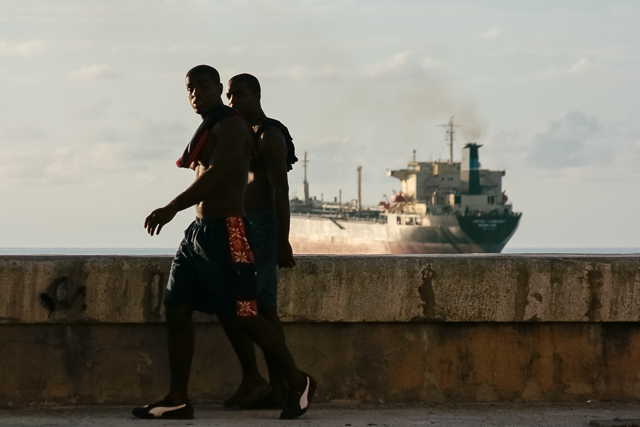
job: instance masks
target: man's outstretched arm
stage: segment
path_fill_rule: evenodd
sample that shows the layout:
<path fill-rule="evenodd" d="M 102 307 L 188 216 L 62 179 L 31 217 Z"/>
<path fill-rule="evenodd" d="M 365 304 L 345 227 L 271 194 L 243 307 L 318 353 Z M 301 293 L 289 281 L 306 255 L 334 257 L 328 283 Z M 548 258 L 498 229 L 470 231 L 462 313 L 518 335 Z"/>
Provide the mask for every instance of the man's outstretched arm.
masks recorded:
<path fill-rule="evenodd" d="M 260 150 L 264 157 L 269 181 L 273 191 L 274 203 L 278 234 L 278 240 L 277 244 L 278 250 L 277 255 L 278 265 L 281 267 L 290 268 L 295 266 L 295 262 L 292 249 L 289 242 L 290 220 L 289 191 L 286 160 L 287 156 L 287 145 L 281 132 L 275 128 L 270 128 L 263 133 L 259 142 L 261 145 Z"/>
<path fill-rule="evenodd" d="M 236 116 L 232 116 L 219 123 L 217 131 L 218 141 L 209 162 L 209 167 L 183 192 L 166 205 L 153 211 L 145 220 L 145 227 L 150 235 L 159 234 L 163 226 L 172 220 L 178 212 L 200 203 L 207 198 L 210 194 L 226 184 L 228 176 L 232 174 L 244 157 L 246 139 L 250 136 L 249 131 L 243 119 Z"/>

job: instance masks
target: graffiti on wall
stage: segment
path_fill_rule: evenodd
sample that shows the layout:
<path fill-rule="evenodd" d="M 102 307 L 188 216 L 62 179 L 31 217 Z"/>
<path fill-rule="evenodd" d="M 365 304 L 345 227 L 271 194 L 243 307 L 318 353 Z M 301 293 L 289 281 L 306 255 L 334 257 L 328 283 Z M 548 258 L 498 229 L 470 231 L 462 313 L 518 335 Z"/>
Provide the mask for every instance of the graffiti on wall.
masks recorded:
<path fill-rule="evenodd" d="M 76 285 L 67 277 L 59 277 L 52 282 L 40 296 L 40 304 L 49 311 L 49 317 L 53 312 L 60 311 L 67 311 L 72 309 L 76 304 L 80 304 L 82 311 L 86 309 L 85 299 L 86 291 L 86 287 Z"/>

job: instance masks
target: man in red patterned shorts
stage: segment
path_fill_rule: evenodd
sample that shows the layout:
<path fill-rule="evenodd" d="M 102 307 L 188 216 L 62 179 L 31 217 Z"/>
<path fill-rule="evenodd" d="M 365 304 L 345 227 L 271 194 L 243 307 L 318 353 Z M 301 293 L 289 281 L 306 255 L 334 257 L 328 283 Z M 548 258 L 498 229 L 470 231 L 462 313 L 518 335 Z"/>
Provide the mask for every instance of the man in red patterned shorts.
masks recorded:
<path fill-rule="evenodd" d="M 274 326 L 284 340 L 284 331 L 278 315 L 277 301 L 278 291 L 278 267 L 290 268 L 296 265 L 289 239 L 290 219 L 288 173 L 297 159 L 292 138 L 286 126 L 278 121 L 267 117 L 261 106 L 261 85 L 256 77 L 247 73 L 234 76 L 228 81 L 227 92 L 228 105 L 241 113 L 251 127 L 256 137 L 256 148 L 250 164 L 250 178 L 245 194 L 245 210 L 254 235 L 257 277 L 259 288 L 258 302 L 260 314 Z M 287 384 L 276 363 L 267 356 L 266 361 L 271 392 L 258 395 L 252 392 L 258 384 L 265 382 L 257 366 L 253 341 L 241 334 L 227 331 L 227 335 L 238 356 L 242 369 L 242 381 L 237 391 L 224 402 L 225 407 L 237 407 L 251 409 L 280 409 L 286 404 Z"/>
<path fill-rule="evenodd" d="M 258 314 L 256 277 L 254 261 L 243 204 L 250 159 L 254 141 L 246 122 L 232 109 L 223 105 L 221 97 L 223 89 L 218 72 L 212 67 L 200 65 L 187 72 L 186 84 L 190 102 L 195 112 L 203 117 L 203 121 L 179 161 L 177 166 L 193 169 L 196 174 L 195 182 L 164 207 L 155 210 L 145 219 L 145 227 L 151 236 L 157 234 L 180 211 L 195 205 L 197 217 L 187 230 L 173 262 L 164 302 L 166 310 L 171 381 L 169 393 L 159 401 L 133 410 L 133 415 L 140 418 L 163 419 L 193 419 L 193 409 L 188 398 L 188 383 L 194 346 L 193 310 L 215 313 L 226 330 L 236 330 L 248 336 L 267 354 L 279 363 L 292 395 L 288 396 L 287 403 L 280 415 L 282 419 L 296 418 L 305 413 L 315 392 L 315 381 L 310 376 L 299 371 L 283 340 L 271 324 Z"/>

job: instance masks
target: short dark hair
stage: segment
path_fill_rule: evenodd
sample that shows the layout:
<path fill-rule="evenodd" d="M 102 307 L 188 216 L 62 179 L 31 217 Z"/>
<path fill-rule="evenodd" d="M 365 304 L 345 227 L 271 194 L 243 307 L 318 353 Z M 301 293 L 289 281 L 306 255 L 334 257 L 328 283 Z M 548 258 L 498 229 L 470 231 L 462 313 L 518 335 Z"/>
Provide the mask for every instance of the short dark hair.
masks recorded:
<path fill-rule="evenodd" d="M 218 71 L 214 68 L 210 66 L 206 65 L 199 65 L 194 67 L 187 72 L 186 77 L 198 75 L 209 75 L 214 82 L 215 83 L 220 83 L 220 76 Z"/>
<path fill-rule="evenodd" d="M 242 82 L 246 84 L 253 93 L 260 94 L 261 90 L 260 84 L 258 80 L 255 76 L 245 73 L 234 76 L 231 78 L 229 82 Z"/>

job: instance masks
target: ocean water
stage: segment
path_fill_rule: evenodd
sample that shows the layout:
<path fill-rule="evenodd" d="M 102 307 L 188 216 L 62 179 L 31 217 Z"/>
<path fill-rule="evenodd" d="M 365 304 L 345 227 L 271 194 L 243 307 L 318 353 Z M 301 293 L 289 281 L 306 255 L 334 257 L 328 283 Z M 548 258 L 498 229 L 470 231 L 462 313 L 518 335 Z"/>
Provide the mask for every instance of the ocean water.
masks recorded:
<path fill-rule="evenodd" d="M 172 256 L 176 253 L 176 248 L 0 248 L 0 255 L 111 255 L 134 256 Z M 574 254 L 640 254 L 640 248 L 505 248 L 503 253 L 515 254 L 517 253 L 536 254 L 553 254 L 557 253 Z"/>
<path fill-rule="evenodd" d="M 3 255 L 111 255 L 134 256 L 144 256 L 142 255 L 152 256 L 175 255 L 177 248 L 0 248 L 0 256 Z"/>

